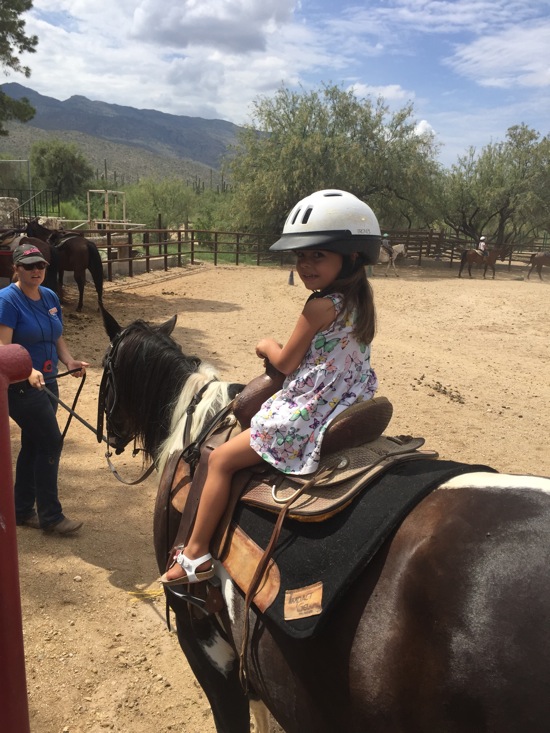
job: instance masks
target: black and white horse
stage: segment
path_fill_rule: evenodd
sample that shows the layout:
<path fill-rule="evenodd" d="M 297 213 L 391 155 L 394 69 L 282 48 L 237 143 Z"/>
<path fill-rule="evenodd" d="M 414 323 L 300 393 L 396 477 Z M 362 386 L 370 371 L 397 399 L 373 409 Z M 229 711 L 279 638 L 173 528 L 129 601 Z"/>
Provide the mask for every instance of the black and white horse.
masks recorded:
<path fill-rule="evenodd" d="M 249 693 L 245 694 L 238 675 L 245 611 L 244 596 L 221 565 L 216 567 L 227 611 L 205 615 L 183 601 L 176 610 L 178 636 L 182 648 L 209 701 L 218 733 L 249 733 L 251 699 L 262 701 L 287 733 L 426 733 L 430 732 L 461 733 L 547 733 L 549 722 L 550 630 L 550 479 L 531 475 L 508 475 L 479 471 L 455 477 L 434 490 L 414 508 L 347 591 L 317 636 L 299 640 L 282 633 L 253 604 L 249 611 L 250 635 L 247 657 Z M 100 403 L 105 409 L 108 431 L 118 451 L 136 437 L 161 468 L 171 452 L 181 447 L 189 401 L 203 389 L 202 407 L 193 431 L 239 388 L 223 382 L 200 358 L 186 356 L 170 336 L 176 319 L 154 328 L 139 320 L 122 329 L 108 313 L 104 319 L 111 344 L 106 354 Z M 168 507 L 165 496 L 158 496 L 154 542 L 161 573 L 180 517 L 171 509 L 168 517 L 159 509 Z"/>

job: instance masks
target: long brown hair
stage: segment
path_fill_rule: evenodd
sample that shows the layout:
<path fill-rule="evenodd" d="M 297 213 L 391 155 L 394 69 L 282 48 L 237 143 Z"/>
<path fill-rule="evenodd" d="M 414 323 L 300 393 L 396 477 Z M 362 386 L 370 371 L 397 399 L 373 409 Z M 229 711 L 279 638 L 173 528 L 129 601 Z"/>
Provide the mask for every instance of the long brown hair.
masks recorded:
<path fill-rule="evenodd" d="M 368 345 L 373 341 L 376 330 L 376 312 L 373 291 L 366 275 L 366 270 L 359 256 L 350 269 L 352 273 L 348 276 L 339 278 L 323 291 L 316 293 L 314 297 L 322 297 L 335 292 L 342 294 L 344 299 L 343 306 L 343 313 L 354 316 L 353 334 L 359 342 Z M 343 273 L 347 269 L 344 261 Z"/>

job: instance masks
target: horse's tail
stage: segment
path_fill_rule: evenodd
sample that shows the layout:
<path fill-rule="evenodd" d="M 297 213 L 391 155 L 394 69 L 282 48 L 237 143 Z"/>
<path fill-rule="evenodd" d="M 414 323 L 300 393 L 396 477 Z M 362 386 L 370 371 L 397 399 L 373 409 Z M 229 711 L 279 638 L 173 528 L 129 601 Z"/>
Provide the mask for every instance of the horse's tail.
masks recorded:
<path fill-rule="evenodd" d="M 89 258 L 88 268 L 92 276 L 98 298 L 98 301 L 101 305 L 103 296 L 103 284 L 104 280 L 103 263 L 98 249 L 94 242 L 86 240 L 88 248 Z"/>
<path fill-rule="evenodd" d="M 534 253 L 530 256 L 529 263 L 532 264 L 533 264 L 535 258 L 538 253 Z"/>
<path fill-rule="evenodd" d="M 468 250 L 463 250 L 461 257 L 460 263 L 463 264 L 466 262 L 466 258 L 468 253 Z"/>

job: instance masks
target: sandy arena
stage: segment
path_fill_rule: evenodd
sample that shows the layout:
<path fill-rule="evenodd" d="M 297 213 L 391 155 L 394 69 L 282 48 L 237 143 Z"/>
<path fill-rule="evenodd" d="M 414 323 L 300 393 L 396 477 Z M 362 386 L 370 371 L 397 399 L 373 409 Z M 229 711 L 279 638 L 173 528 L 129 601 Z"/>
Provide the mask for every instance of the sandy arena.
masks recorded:
<path fill-rule="evenodd" d="M 27 528 L 17 529 L 31 733 L 97 733 L 108 730 L 124 733 L 214 733 L 209 706 L 180 651 L 175 634 L 167 631 L 152 544 L 152 516 L 157 480 L 154 476 L 135 488 L 118 483 L 105 464 L 104 449 L 83 425 L 73 420 L 66 440 L 60 472 L 60 495 L 66 514 L 86 522 L 78 537 L 61 538 Z M 478 270 L 473 279 L 457 279 L 458 268 L 410 265 L 399 268 L 400 277 L 385 277 L 379 266 L 372 280 L 378 312 L 378 331 L 373 348 L 373 364 L 380 381 L 379 393 L 394 402 L 394 417 L 386 434 L 424 436 L 427 447 L 439 451 L 442 458 L 487 464 L 503 472 L 550 475 L 550 378 L 548 301 L 550 294 L 550 270 L 542 271 L 547 281 L 525 280 L 526 268 L 497 265 L 496 280 L 483 280 Z M 158 324 L 175 314 L 179 315 L 174 335 L 187 353 L 194 353 L 214 363 L 224 380 L 244 382 L 262 372 L 253 347 L 262 335 L 286 341 L 308 293 L 298 280 L 290 286 L 288 270 L 198 265 L 181 270 L 150 274 L 106 284 L 105 306 L 123 326 L 138 317 Z M 74 356 L 92 363 L 77 409 L 84 419 L 95 425 L 101 361 L 108 342 L 96 306 L 93 286 L 87 285 L 83 313 L 75 314 L 76 288 L 66 289 L 70 300 L 65 309 L 66 337 Z M 116 458 L 117 469 L 130 480 L 139 476 L 142 459 Z M 69 377 L 60 381 L 61 399 L 70 404 L 78 383 Z M 17 431 L 13 428 L 13 454 L 18 450 Z M 65 425 L 67 413 L 60 411 L 60 425 Z"/>

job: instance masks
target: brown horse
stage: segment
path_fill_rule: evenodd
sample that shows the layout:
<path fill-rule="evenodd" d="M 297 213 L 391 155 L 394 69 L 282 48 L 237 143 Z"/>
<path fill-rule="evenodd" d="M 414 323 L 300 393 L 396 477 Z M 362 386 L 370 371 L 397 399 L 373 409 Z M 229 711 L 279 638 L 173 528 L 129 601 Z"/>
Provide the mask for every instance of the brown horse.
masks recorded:
<path fill-rule="evenodd" d="M 210 703 L 218 733 L 250 733 L 249 701 L 261 699 L 287 733 L 429 733 L 518 733 L 547 733 L 550 710 L 547 692 L 550 671 L 550 478 L 499 474 L 478 470 L 446 481 L 421 501 L 383 544 L 374 560 L 356 577 L 317 634 L 300 640 L 287 635 L 253 604 L 247 613 L 243 595 L 221 564 L 216 563 L 218 580 L 226 606 L 209 615 L 182 599 L 173 601 L 180 644 Z M 239 388 L 216 380 L 212 369 L 195 357 L 185 356 L 171 337 L 176 317 L 156 328 L 137 320 L 124 329 L 106 312 L 103 319 L 111 343 L 104 360 L 104 373 L 100 394 L 101 434 L 105 407 L 107 432 L 119 453 L 136 436 L 150 456 L 161 461 L 170 445 L 181 447 L 192 397 L 203 396 L 191 430 L 200 432 L 203 421 Z M 155 546 L 159 571 L 163 572 L 180 516 L 160 494 L 155 512 Z M 247 659 L 249 693 L 245 693 L 239 682 L 239 656 L 246 613 L 251 623 Z M 412 461 L 399 479 L 405 488 L 415 471 Z M 337 567 L 338 555 L 329 560 Z M 337 551 L 345 558 L 345 546 Z"/>
<path fill-rule="evenodd" d="M 487 254 L 484 256 L 476 249 L 466 250 L 462 252 L 458 277 L 462 277 L 462 272 L 466 264 L 468 265 L 468 273 L 470 278 L 472 277 L 471 268 L 472 264 L 480 264 L 484 266 L 483 277 L 486 277 L 487 268 L 491 267 L 493 273 L 492 278 L 495 279 L 495 264 L 498 258 L 503 262 L 512 249 L 508 246 L 502 245 L 488 250 Z"/>
<path fill-rule="evenodd" d="M 12 252 L 17 244 L 23 243 L 28 243 L 39 249 L 49 265 L 43 283 L 43 285 L 57 293 L 58 263 L 57 251 L 48 243 L 36 238 L 27 236 L 19 230 L 10 229 L 0 230 L 0 278 L 6 278 L 11 281 L 14 279 L 14 271 L 12 257 Z"/>
<path fill-rule="evenodd" d="M 533 269 L 537 268 L 536 269 L 540 279 L 542 280 L 542 275 L 541 273 L 543 265 L 550 265 L 550 252 L 545 252 L 535 253 L 531 255 L 530 260 L 530 269 L 528 273 L 527 278 L 529 279 Z"/>
<path fill-rule="evenodd" d="M 86 281 L 86 269 L 91 273 L 97 294 L 99 304 L 102 304 L 104 274 L 102 260 L 96 245 L 79 234 L 71 232 L 62 232 L 48 229 L 40 224 L 36 218 L 27 223 L 26 231 L 29 236 L 35 237 L 51 245 L 58 255 L 58 290 L 60 299 L 63 303 L 63 280 L 65 271 L 73 271 L 74 279 L 78 286 L 79 298 L 76 310 L 80 312 L 83 306 L 84 289 Z"/>

